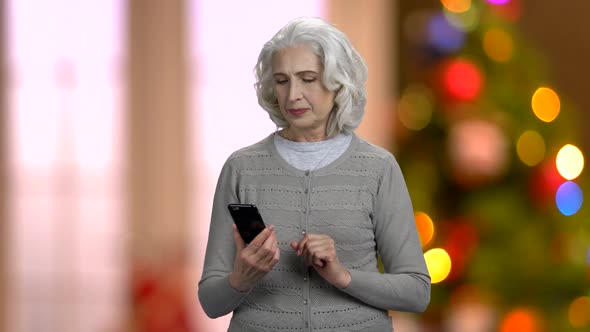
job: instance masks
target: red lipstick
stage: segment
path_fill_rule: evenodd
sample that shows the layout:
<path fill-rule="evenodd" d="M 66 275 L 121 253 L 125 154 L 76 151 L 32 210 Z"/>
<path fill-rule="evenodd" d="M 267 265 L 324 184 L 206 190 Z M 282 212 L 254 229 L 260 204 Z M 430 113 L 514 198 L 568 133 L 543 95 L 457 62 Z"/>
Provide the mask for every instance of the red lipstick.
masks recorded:
<path fill-rule="evenodd" d="M 308 109 L 304 108 L 298 108 L 296 109 L 288 109 L 288 112 L 293 115 L 296 116 L 300 116 L 304 114 Z"/>

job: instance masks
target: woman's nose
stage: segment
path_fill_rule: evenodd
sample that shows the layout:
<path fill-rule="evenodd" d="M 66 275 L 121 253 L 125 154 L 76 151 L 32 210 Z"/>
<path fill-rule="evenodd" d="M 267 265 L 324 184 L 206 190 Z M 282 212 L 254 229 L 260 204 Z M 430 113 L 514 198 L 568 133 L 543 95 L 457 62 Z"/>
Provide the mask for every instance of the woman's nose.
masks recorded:
<path fill-rule="evenodd" d="M 294 82 L 290 84 L 289 89 L 289 99 L 292 100 L 297 100 L 301 98 L 302 97 L 301 88 L 299 84 L 295 82 Z"/>

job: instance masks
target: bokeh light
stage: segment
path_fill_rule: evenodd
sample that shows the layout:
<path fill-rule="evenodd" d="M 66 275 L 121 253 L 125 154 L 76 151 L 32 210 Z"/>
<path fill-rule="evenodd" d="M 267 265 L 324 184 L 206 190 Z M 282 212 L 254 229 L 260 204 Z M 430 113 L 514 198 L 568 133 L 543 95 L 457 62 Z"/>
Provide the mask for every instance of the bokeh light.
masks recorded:
<path fill-rule="evenodd" d="M 512 57 L 513 53 L 513 42 L 512 37 L 508 33 L 503 30 L 494 28 L 489 30 L 484 34 L 483 41 L 483 48 L 486 54 L 493 60 L 497 62 L 505 62 L 509 61 Z"/>
<path fill-rule="evenodd" d="M 574 182 L 570 181 L 566 181 L 559 187 L 556 193 L 555 200 L 557 206 L 559 210 L 563 215 L 568 216 L 575 214 L 582 206 L 583 198 L 583 194 L 581 188 Z"/>
<path fill-rule="evenodd" d="M 532 100 L 532 108 L 535 115 L 541 120 L 545 122 L 550 122 L 554 120 L 558 115 L 560 111 L 560 100 L 558 96 L 552 89 L 546 87 L 542 87 L 537 89 L 533 95 Z"/>
<path fill-rule="evenodd" d="M 578 328 L 585 327 L 590 325 L 590 297 L 586 296 L 581 296 L 576 299 L 569 305 L 568 314 L 569 321 L 572 326 Z"/>
<path fill-rule="evenodd" d="M 450 299 L 445 305 L 447 312 L 442 331 L 462 332 L 491 331 L 495 331 L 495 327 L 497 323 L 497 314 L 496 309 L 490 300 L 489 295 L 475 284 L 461 284 L 453 288 Z"/>
<path fill-rule="evenodd" d="M 505 4 L 509 2 L 511 0 L 487 0 L 488 3 L 499 5 Z"/>
<path fill-rule="evenodd" d="M 464 33 L 456 27 L 450 24 L 450 23 L 443 14 L 439 14 L 432 17 L 428 26 L 428 30 L 429 42 L 439 50 L 450 53 L 458 50 L 463 46 L 465 38 Z"/>
<path fill-rule="evenodd" d="M 472 62 L 464 59 L 458 59 L 450 62 L 445 68 L 443 74 L 443 84 L 449 96 L 450 97 L 459 101 L 470 101 L 476 98 L 479 94 L 482 88 L 483 82 L 482 74 L 479 68 Z"/>
<path fill-rule="evenodd" d="M 419 236 L 421 243 L 422 247 L 424 247 L 432 240 L 434 233 L 434 226 L 433 222 L 429 216 L 425 213 L 420 211 L 415 213 L 415 219 Z"/>
<path fill-rule="evenodd" d="M 545 158 L 546 149 L 545 142 L 542 136 L 537 132 L 533 130 L 527 130 L 518 138 L 516 146 L 518 158 L 525 164 L 529 166 L 534 166 L 541 162 Z"/>
<path fill-rule="evenodd" d="M 464 12 L 459 13 L 450 11 L 444 8 L 443 13 L 450 25 L 451 25 L 462 31 L 466 32 L 473 31 L 478 25 L 480 18 L 480 11 L 476 5 L 472 4 L 468 10 Z"/>
<path fill-rule="evenodd" d="M 444 280 L 449 274 L 451 270 L 451 261 L 450 257 L 447 252 L 443 249 L 439 248 L 434 248 L 425 253 L 424 256 L 429 273 L 431 277 L 431 283 L 438 283 Z"/>
<path fill-rule="evenodd" d="M 446 9 L 452 12 L 454 12 L 461 13 L 466 11 L 470 8 L 471 4 L 471 0 L 441 0 L 441 2 Z"/>
<path fill-rule="evenodd" d="M 559 172 L 561 176 L 568 180 L 572 180 L 578 177 L 581 173 L 584 167 L 584 158 L 582 153 L 579 148 L 573 145 L 567 144 L 560 149 L 557 155 L 556 160 L 556 165 Z"/>
<path fill-rule="evenodd" d="M 563 184 L 564 180 L 557 170 L 555 162 L 551 160 L 546 160 L 537 165 L 531 174 L 529 182 L 529 193 L 534 204 L 539 208 L 543 210 L 553 206 L 557 189 Z"/>
<path fill-rule="evenodd" d="M 447 230 L 446 236 L 446 240 L 443 247 L 451 259 L 452 263 L 452 269 L 446 279 L 450 281 L 461 277 L 464 272 L 466 267 L 474 252 L 476 251 L 479 244 L 479 236 L 478 231 L 471 220 L 465 217 L 453 220 L 453 227 Z"/>
<path fill-rule="evenodd" d="M 507 314 L 502 320 L 499 327 L 498 332 L 538 332 L 540 327 L 537 317 L 535 313 L 528 309 L 523 308 L 519 308 L 512 311 Z"/>
<path fill-rule="evenodd" d="M 510 162 L 509 158 L 508 149 L 509 144 L 505 134 L 500 126 L 493 122 L 482 119 L 467 119 L 456 123 L 450 128 L 447 140 L 448 155 L 453 176 L 457 183 L 465 187 L 472 187 L 486 183 L 501 176 L 506 170 Z"/>
<path fill-rule="evenodd" d="M 433 96 L 430 90 L 424 86 L 419 86 L 410 86 L 406 88 L 401 97 L 398 106 L 398 117 L 401 123 L 407 128 L 413 130 L 420 130 L 426 127 L 430 123 L 434 106 Z"/>
<path fill-rule="evenodd" d="M 502 0 L 488 0 L 489 3 L 492 4 L 491 9 L 502 18 L 510 22 L 514 22 L 520 19 L 522 13 L 522 9 L 521 0 L 512 0 L 508 1 Z"/>

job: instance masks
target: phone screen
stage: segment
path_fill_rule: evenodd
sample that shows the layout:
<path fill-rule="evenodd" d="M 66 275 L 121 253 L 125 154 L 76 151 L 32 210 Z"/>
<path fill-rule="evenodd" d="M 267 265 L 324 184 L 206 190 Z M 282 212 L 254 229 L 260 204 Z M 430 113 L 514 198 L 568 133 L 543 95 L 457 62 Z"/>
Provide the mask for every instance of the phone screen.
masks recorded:
<path fill-rule="evenodd" d="M 229 204 L 228 207 L 230 213 L 244 242 L 248 244 L 266 227 L 259 212 L 257 207 L 253 204 Z"/>

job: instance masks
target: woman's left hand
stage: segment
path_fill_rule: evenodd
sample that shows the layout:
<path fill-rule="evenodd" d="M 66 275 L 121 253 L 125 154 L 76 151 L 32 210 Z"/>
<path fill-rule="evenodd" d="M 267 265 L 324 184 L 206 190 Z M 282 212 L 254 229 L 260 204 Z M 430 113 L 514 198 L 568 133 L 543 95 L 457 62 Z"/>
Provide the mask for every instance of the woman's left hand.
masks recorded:
<path fill-rule="evenodd" d="M 338 288 L 347 288 L 351 281 L 351 276 L 347 269 L 341 264 L 337 256 L 335 242 L 330 236 L 322 234 L 306 234 L 301 241 L 291 241 L 290 245 L 296 251 L 298 256 L 303 256 L 306 266 L 313 266 L 316 271 L 327 281 L 334 286 Z"/>

